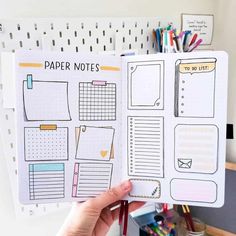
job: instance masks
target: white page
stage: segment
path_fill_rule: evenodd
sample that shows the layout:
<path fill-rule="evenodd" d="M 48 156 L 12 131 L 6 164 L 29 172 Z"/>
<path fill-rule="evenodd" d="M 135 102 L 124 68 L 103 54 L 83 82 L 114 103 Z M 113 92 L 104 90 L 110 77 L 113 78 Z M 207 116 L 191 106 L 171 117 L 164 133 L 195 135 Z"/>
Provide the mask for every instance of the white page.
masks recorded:
<path fill-rule="evenodd" d="M 227 56 L 224 52 L 194 52 L 195 53 L 145 55 L 123 58 L 122 66 L 123 70 L 122 81 L 122 147 L 124 160 L 123 171 L 123 179 L 130 179 L 133 184 L 133 189 L 127 198 L 131 200 L 139 200 L 213 207 L 219 207 L 224 204 L 225 159 L 226 133 L 228 61 Z M 163 71 L 164 81 L 159 93 L 163 95 L 163 107 L 144 106 L 150 102 L 154 101 L 155 83 L 159 85 L 160 77 L 160 71 Z M 135 76 L 134 70 L 136 65 L 159 65 L 162 67 L 139 67 L 139 76 Z M 130 101 L 134 96 L 138 104 L 143 106 L 133 107 Z M 151 77 L 152 83 L 148 84 Z M 135 88 L 129 87 L 133 84 Z"/>
<path fill-rule="evenodd" d="M 65 53 L 30 51 L 18 51 L 15 56 L 16 72 L 16 108 L 17 130 L 17 154 L 19 162 L 19 195 L 21 203 L 38 203 L 72 201 L 82 201 L 103 191 L 120 182 L 121 178 L 120 172 L 122 163 L 119 146 L 121 112 L 121 61 L 120 57 L 91 54 Z M 97 185 L 100 191 L 95 191 Z"/>

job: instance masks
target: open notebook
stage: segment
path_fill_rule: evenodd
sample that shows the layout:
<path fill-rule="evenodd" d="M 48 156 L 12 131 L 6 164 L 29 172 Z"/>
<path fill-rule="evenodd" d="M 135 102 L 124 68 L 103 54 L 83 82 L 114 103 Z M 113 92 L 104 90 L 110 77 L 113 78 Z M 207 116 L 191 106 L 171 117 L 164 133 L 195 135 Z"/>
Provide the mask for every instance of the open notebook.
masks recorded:
<path fill-rule="evenodd" d="M 223 52 L 202 52 L 178 54 L 162 54 L 122 57 L 88 54 L 84 54 L 31 51 L 18 51 L 15 55 L 17 146 L 19 165 L 19 195 L 21 203 L 40 203 L 66 201 L 82 201 L 96 196 L 125 179 L 130 179 L 134 186 L 126 199 L 218 207 L 224 203 L 224 188 L 226 129 L 227 85 L 227 55 Z"/>

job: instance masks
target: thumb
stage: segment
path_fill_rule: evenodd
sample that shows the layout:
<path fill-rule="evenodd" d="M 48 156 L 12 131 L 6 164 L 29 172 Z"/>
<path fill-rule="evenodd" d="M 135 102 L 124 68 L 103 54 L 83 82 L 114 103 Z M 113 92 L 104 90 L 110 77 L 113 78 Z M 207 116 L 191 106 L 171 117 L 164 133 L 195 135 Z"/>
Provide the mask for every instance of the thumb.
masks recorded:
<path fill-rule="evenodd" d="M 94 208 L 95 206 L 96 210 L 101 211 L 101 210 L 114 202 L 115 202 L 122 199 L 127 193 L 131 191 L 132 187 L 132 185 L 130 181 L 129 180 L 125 181 L 119 185 L 110 189 L 93 199 L 90 199 L 91 202 Z"/>

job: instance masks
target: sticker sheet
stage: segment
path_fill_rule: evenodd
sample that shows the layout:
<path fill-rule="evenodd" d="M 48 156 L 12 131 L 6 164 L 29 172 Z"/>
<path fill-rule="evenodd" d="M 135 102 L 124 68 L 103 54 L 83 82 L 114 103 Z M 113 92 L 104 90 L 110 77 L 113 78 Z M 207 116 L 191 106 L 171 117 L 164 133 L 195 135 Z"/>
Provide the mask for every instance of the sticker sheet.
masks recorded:
<path fill-rule="evenodd" d="M 221 207 L 224 202 L 224 191 L 227 97 L 228 58 L 225 52 L 207 52 L 145 55 L 124 57 L 101 55 L 29 51 L 18 51 L 15 56 L 16 76 L 17 151 L 19 159 L 19 196 L 22 203 L 73 201 L 82 201 L 100 194 L 125 179 L 130 179 L 134 187 L 126 199 L 215 207 Z"/>

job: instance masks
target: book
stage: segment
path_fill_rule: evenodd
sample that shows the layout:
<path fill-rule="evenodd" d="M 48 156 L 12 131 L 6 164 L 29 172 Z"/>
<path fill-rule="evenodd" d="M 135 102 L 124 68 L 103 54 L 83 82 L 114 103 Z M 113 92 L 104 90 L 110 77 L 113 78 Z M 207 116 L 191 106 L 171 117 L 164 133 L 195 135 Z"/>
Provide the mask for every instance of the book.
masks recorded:
<path fill-rule="evenodd" d="M 224 189 L 226 134 L 228 60 L 226 52 L 205 52 L 128 56 L 124 57 L 90 54 L 30 51 L 19 50 L 14 55 L 15 74 L 17 144 L 19 190 L 19 199 L 23 204 L 69 201 L 83 201 L 98 195 L 126 179 L 130 179 L 133 186 L 132 190 L 125 199 L 131 200 L 149 201 L 215 207 L 221 207 L 224 202 Z"/>

